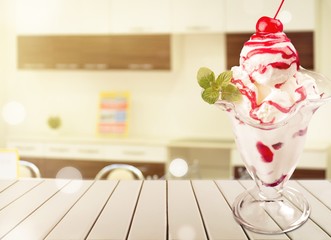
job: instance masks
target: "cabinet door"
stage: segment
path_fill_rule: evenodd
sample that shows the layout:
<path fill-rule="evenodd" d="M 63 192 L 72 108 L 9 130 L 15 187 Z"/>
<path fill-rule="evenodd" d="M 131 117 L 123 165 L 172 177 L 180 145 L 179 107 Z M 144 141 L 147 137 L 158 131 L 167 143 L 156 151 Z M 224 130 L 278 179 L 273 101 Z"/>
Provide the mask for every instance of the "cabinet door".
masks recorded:
<path fill-rule="evenodd" d="M 283 22 L 284 26 L 284 31 L 315 31 L 315 16 L 316 2 L 318 1 L 312 0 L 292 0 L 290 1 L 285 1 L 284 5 L 282 9 L 279 14 L 279 19 Z"/>
<path fill-rule="evenodd" d="M 18 66 L 19 69 L 47 69 L 70 70 L 84 69 L 89 70 L 123 69 L 138 70 L 170 70 L 170 35 L 166 34 L 148 35 L 62 35 L 22 36 L 18 36 L 17 40 Z"/>
<path fill-rule="evenodd" d="M 66 34 L 89 33 L 109 33 L 109 0 L 27 0 L 16 0 L 16 30 L 18 34 Z"/>
<path fill-rule="evenodd" d="M 261 17 L 264 16 L 274 17 L 281 1 L 252 0 L 226 0 L 226 9 L 225 13 L 226 17 L 226 32 L 247 32 L 254 33 L 257 20 Z M 284 23 L 284 32 L 291 30 L 314 30 L 315 26 L 315 0 L 292 0 L 290 1 L 285 1 L 280 12 L 279 11 L 278 18 Z"/>
<path fill-rule="evenodd" d="M 167 33 L 170 31 L 169 16 L 169 0 L 112 0 L 111 3 L 110 26 L 110 31 L 113 33 L 159 33 Z"/>
<path fill-rule="evenodd" d="M 221 0 L 172 0 L 171 12 L 172 22 L 172 29 L 175 33 L 208 32 L 223 32 L 225 25 L 225 19 L 224 15 L 225 11 L 225 1 Z"/>

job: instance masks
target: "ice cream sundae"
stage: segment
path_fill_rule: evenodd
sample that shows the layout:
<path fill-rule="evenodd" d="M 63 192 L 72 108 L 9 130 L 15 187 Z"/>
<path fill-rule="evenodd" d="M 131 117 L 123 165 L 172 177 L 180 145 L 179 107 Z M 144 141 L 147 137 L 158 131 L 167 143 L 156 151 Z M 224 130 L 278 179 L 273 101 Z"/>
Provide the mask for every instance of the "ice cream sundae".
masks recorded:
<path fill-rule="evenodd" d="M 256 31 L 244 45 L 241 51 L 239 59 L 239 66 L 233 66 L 230 71 L 223 72 L 216 78 L 214 72 L 204 67 L 199 69 L 197 76 L 199 84 L 203 89 L 202 97 L 206 102 L 220 106 L 226 111 L 231 120 L 237 146 L 247 170 L 256 183 L 257 188 L 239 196 L 234 205 L 234 213 L 237 221 L 254 231 L 265 233 L 277 233 L 292 230 L 305 222 L 309 214 L 309 206 L 302 196 L 293 189 L 283 187 L 293 173 L 302 153 L 304 145 L 309 122 L 315 111 L 324 103 L 330 100 L 330 81 L 318 74 L 307 70 L 300 66 L 299 55 L 294 46 L 283 31 L 283 24 L 277 19 L 277 15 L 283 4 L 283 0 L 274 18 L 264 16 L 257 21 Z M 278 218 L 280 205 L 291 209 L 297 214 L 291 219 L 278 223 L 282 229 L 267 229 L 262 226 L 254 225 L 254 219 L 262 217 L 253 215 L 261 206 L 265 209 L 272 218 Z M 295 199 L 294 195 L 298 198 L 295 200 L 303 211 L 299 213 L 293 207 L 293 202 L 286 204 L 288 198 Z"/>
<path fill-rule="evenodd" d="M 284 159 L 287 151 L 295 152 L 294 148 L 300 142 L 304 143 L 304 139 L 299 137 L 306 135 L 309 116 L 311 116 L 317 106 L 308 107 L 306 102 L 321 99 L 324 94 L 318 87 L 316 81 L 309 72 L 300 66 L 298 53 L 290 40 L 283 31 L 283 26 L 280 20 L 264 16 L 257 21 L 256 31 L 244 45 L 240 53 L 239 66 L 233 66 L 230 71 L 222 73 L 215 79 L 213 72 L 207 68 L 201 68 L 198 73 L 199 84 L 203 89 L 202 97 L 206 102 L 222 106 L 228 111 L 230 116 L 237 120 L 233 122 L 237 144 L 242 151 L 250 152 L 249 156 L 242 154 L 247 168 L 255 178 L 262 180 L 262 184 L 272 186 L 280 184 L 286 177 L 291 175 L 294 170 L 294 165 L 299 159 L 299 152 L 289 159 Z M 280 125 L 289 124 L 288 120 L 294 115 L 297 119 L 292 129 L 279 129 Z M 255 132 L 246 127 L 251 124 L 257 128 Z M 258 129 L 270 130 L 266 135 Z M 301 114 L 295 114 L 303 107 Z M 245 137 L 238 138 L 239 134 Z"/>

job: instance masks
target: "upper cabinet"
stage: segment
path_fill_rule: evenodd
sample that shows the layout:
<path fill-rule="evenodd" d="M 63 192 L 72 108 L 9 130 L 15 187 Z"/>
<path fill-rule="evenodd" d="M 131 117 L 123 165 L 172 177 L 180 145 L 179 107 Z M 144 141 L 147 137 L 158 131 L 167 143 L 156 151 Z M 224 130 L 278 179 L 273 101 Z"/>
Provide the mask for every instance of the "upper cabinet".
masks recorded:
<path fill-rule="evenodd" d="M 170 7 L 169 0 L 111 0 L 110 3 L 110 29 L 109 29 L 111 33 L 169 33 L 171 29 L 170 28 Z"/>
<path fill-rule="evenodd" d="M 251 0 L 226 0 L 226 9 L 224 13 L 226 14 L 226 32 L 255 32 L 256 21 L 262 16 L 274 17 L 281 1 Z M 284 31 L 311 31 L 315 29 L 315 0 L 292 0 L 290 1 L 285 1 L 280 12 L 279 11 L 278 17 L 283 23 L 284 27 Z"/>
<path fill-rule="evenodd" d="M 18 54 L 17 61 L 17 65 L 19 69 L 29 69 L 40 70 L 44 69 L 67 70 L 110 70 L 114 69 L 121 70 L 171 70 L 170 41 L 170 34 L 144 35 L 135 35 L 58 35 L 26 36 L 22 35 L 17 37 L 17 50 Z"/>
<path fill-rule="evenodd" d="M 274 16 L 281 1 L 261 0 L 16 0 L 16 28 L 18 34 L 119 34 L 196 33 L 249 32 L 254 32 L 257 20 L 262 16 Z M 278 17 L 283 21 L 285 31 L 310 31 L 315 29 L 315 0 L 293 0 L 285 1 Z"/>
<path fill-rule="evenodd" d="M 224 15 L 225 7 L 225 0 L 171 0 L 171 12 L 172 32 L 177 33 L 183 33 L 206 32 L 224 32 L 225 26 L 225 19 Z"/>
<path fill-rule="evenodd" d="M 27 0 L 16 0 L 16 30 L 18 34 L 76 34 L 93 33 L 91 34 L 105 33 L 109 33 L 109 0 Z"/>

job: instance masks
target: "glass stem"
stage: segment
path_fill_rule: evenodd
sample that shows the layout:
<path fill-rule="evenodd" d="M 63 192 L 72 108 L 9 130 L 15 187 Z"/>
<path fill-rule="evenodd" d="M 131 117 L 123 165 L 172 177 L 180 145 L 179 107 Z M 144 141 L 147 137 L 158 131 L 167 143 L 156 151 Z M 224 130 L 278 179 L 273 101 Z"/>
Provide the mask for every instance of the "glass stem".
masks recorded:
<path fill-rule="evenodd" d="M 282 183 L 280 186 L 272 187 L 266 186 L 259 184 L 258 183 L 259 193 L 259 197 L 263 200 L 276 200 L 282 196 L 282 190 L 283 188 Z"/>

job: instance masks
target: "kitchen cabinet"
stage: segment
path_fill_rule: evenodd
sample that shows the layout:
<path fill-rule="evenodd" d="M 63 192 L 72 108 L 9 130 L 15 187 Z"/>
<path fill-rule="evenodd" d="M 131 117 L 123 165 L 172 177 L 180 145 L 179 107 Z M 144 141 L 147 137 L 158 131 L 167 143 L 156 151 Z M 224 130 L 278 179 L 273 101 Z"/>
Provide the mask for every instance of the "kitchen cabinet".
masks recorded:
<path fill-rule="evenodd" d="M 170 16 L 169 12 L 170 10 L 169 1 L 167 0 L 112 0 L 110 10 L 110 32 L 113 33 L 170 33 Z"/>
<path fill-rule="evenodd" d="M 262 16 L 274 16 L 281 1 L 248 0 L 138 0 L 40 0 L 16 0 L 16 30 L 18 34 L 108 34 L 177 33 L 254 32 L 257 20 Z M 285 2 L 278 16 L 283 21 L 285 31 L 297 30 L 302 31 L 315 29 L 315 16 L 316 2 L 312 0 L 293 0 Z"/>
<path fill-rule="evenodd" d="M 179 159 L 181 159 L 185 161 L 188 167 L 187 173 L 179 178 L 186 179 L 227 179 L 231 177 L 230 167 L 231 159 L 230 161 L 231 154 L 231 150 L 234 146 L 234 141 L 229 141 L 202 139 L 180 139 L 171 141 L 168 145 L 168 154 L 167 169 L 172 169 L 168 167 L 174 164 L 172 161 Z M 177 179 L 178 177 L 172 175 L 170 171 L 166 174 L 168 179 Z M 182 165 L 177 165 L 177 168 L 182 168 Z"/>
<path fill-rule="evenodd" d="M 82 160 L 47 158 L 37 158 L 25 157 L 24 160 L 34 163 L 38 167 L 43 178 L 57 178 L 59 173 L 62 169 L 70 167 L 79 171 L 83 179 L 94 179 L 99 171 L 104 167 L 111 164 L 117 164 L 118 161 L 89 160 Z M 165 173 L 165 165 L 161 163 L 147 162 L 125 161 L 123 163 L 131 165 L 136 167 L 140 169 L 146 179 L 157 179 L 163 177 Z"/>
<path fill-rule="evenodd" d="M 225 1 L 223 0 L 171 0 L 171 10 L 172 32 L 175 33 L 190 33 L 213 32 L 224 32 L 225 26 Z"/>
<path fill-rule="evenodd" d="M 170 51 L 171 53 L 171 42 L 170 35 L 163 35 L 159 34 L 157 35 L 62 35 L 22 35 L 17 38 L 18 53 L 17 64 L 19 69 L 42 69 L 75 70 L 80 69 L 89 70 L 103 70 L 114 69 L 137 70 L 170 70 L 171 66 Z"/>
<path fill-rule="evenodd" d="M 262 16 L 274 17 L 281 1 L 250 0 L 226 0 L 226 7 L 224 13 L 226 17 L 226 32 L 255 32 L 256 21 Z M 298 31 L 313 31 L 315 28 L 315 10 L 316 0 L 292 0 L 290 1 L 285 1 L 281 10 L 277 17 L 282 20 L 284 27 L 284 31 L 289 31 L 293 30 Z"/>
<path fill-rule="evenodd" d="M 109 0 L 29 0 L 16 0 L 16 30 L 18 34 L 81 34 L 86 33 L 90 34 L 109 33 L 109 9 L 110 5 Z"/>
<path fill-rule="evenodd" d="M 103 141 L 99 142 L 68 141 L 21 140 L 12 140 L 7 142 L 7 148 L 13 149 L 17 149 L 20 159 L 29 161 L 35 164 L 40 170 L 42 177 L 49 178 L 55 178 L 59 171 L 66 167 L 73 167 L 79 171 L 84 179 L 93 179 L 102 168 L 107 165 L 117 163 L 123 163 L 132 165 L 138 167 L 142 172 L 146 178 L 159 178 L 165 176 L 165 165 L 167 157 L 167 149 L 165 145 L 157 144 L 121 143 Z"/>

